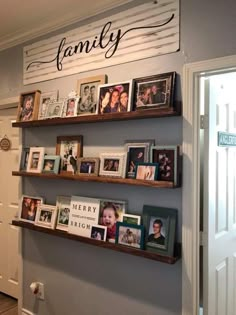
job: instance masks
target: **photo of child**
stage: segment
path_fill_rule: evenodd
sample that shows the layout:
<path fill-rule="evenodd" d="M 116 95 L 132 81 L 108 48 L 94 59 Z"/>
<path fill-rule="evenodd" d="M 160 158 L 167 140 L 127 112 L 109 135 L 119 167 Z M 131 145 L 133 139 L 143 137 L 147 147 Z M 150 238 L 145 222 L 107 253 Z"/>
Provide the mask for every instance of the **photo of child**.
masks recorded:
<path fill-rule="evenodd" d="M 122 213 L 125 213 L 125 207 L 126 203 L 121 201 L 122 202 L 110 200 L 101 200 L 100 205 L 100 224 L 107 227 L 107 241 L 114 242 L 115 242 L 116 230 L 116 222 L 121 221 L 122 219 Z"/>
<path fill-rule="evenodd" d="M 142 231 L 139 229 L 124 226 L 120 225 L 119 227 L 119 231 L 118 244 L 126 245 L 129 246 L 137 248 L 141 248 L 141 243 Z"/>
<path fill-rule="evenodd" d="M 23 104 L 21 109 L 20 120 L 21 121 L 27 121 L 32 120 L 33 112 L 34 99 L 34 95 L 32 94 L 33 95 L 28 95 L 24 96 L 23 100 Z"/>
<path fill-rule="evenodd" d="M 95 225 L 96 226 L 92 226 L 91 233 L 91 238 L 102 241 L 106 241 L 106 234 L 107 228 L 103 226 Z"/>
<path fill-rule="evenodd" d="M 46 171 L 52 171 L 53 170 L 55 161 L 53 160 L 45 160 L 44 163 L 43 170 Z"/>

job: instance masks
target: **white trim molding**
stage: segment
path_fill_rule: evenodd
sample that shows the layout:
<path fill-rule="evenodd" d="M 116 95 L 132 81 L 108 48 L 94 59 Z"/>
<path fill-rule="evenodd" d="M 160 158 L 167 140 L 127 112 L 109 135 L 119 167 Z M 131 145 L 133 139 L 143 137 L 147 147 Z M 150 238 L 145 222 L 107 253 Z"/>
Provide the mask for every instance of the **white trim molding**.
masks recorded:
<path fill-rule="evenodd" d="M 199 248 L 200 244 L 199 221 L 200 215 L 199 202 L 200 180 L 200 150 L 199 146 L 200 114 L 199 87 L 200 75 L 215 74 L 227 71 L 234 70 L 236 66 L 236 56 L 230 56 L 188 64 L 184 65 L 183 80 L 183 212 L 182 235 L 182 315 L 199 315 Z"/>
<path fill-rule="evenodd" d="M 15 96 L 17 97 L 13 97 L 2 99 L 0 99 L 0 109 L 4 109 L 8 108 L 17 107 L 19 102 L 19 96 Z"/>
<path fill-rule="evenodd" d="M 25 315 L 36 315 L 30 311 L 26 309 L 22 308 L 22 313 L 20 314 Z"/>

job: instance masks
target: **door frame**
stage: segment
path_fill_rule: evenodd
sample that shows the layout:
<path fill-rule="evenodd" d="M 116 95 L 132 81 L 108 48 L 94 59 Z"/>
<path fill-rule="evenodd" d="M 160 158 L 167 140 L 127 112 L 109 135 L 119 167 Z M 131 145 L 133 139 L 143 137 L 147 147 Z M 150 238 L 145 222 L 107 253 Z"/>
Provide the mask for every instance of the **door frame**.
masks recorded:
<path fill-rule="evenodd" d="M 182 198 L 183 202 L 182 217 L 182 315 L 199 315 L 199 257 L 200 235 L 199 231 L 200 221 L 200 210 L 199 206 L 200 186 L 200 139 L 199 135 L 200 125 L 200 101 L 199 96 L 200 76 L 202 75 L 223 73 L 236 70 L 236 55 L 235 55 L 197 62 L 184 65 L 183 72 L 183 162 L 183 181 Z"/>
<path fill-rule="evenodd" d="M 18 244 L 19 252 L 18 271 L 19 290 L 18 307 L 18 314 L 21 314 L 22 310 L 23 300 L 23 266 L 22 247 L 22 231 L 20 228 L 19 233 L 19 237 Z M 19 98 L 18 96 L 8 98 L 0 99 L 0 110 L 4 109 L 13 108 L 18 108 Z M 20 145 L 19 146 L 21 152 L 22 144 L 22 132 L 20 128 L 19 131 L 19 141 Z M 19 184 L 19 197 L 20 197 L 22 189 L 22 179 Z M 1 111 L 0 114 L 1 116 Z"/>

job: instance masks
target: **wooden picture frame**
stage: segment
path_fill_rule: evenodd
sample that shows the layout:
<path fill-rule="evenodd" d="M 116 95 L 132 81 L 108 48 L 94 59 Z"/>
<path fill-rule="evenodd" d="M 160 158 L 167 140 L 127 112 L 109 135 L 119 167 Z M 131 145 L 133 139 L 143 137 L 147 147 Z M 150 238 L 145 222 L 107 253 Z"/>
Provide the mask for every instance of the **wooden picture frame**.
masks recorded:
<path fill-rule="evenodd" d="M 116 225 L 116 239 L 115 243 L 121 245 L 127 246 L 138 249 L 142 250 L 144 247 L 144 228 L 142 225 L 130 224 L 121 222 L 117 222 Z"/>
<path fill-rule="evenodd" d="M 125 153 L 101 153 L 100 156 L 100 163 L 99 176 L 107 176 L 112 177 L 125 178 L 126 164 L 126 160 L 127 154 Z"/>
<path fill-rule="evenodd" d="M 34 224 L 36 219 L 37 210 L 42 202 L 43 204 L 43 199 L 42 197 L 38 197 L 26 195 L 22 195 L 21 199 L 20 204 L 21 205 L 18 217 L 20 221 L 22 221 Z"/>
<path fill-rule="evenodd" d="M 76 174 L 77 170 L 77 162 L 78 158 L 82 156 L 83 148 L 83 136 L 79 135 L 75 135 L 77 136 L 58 136 L 57 139 L 56 151 L 56 155 L 59 155 L 61 158 L 60 169 L 60 173 L 75 174 Z"/>
<path fill-rule="evenodd" d="M 41 173 L 43 164 L 44 156 L 45 152 L 45 148 L 43 147 L 30 147 L 29 157 L 27 165 L 27 172 L 37 173 Z"/>
<path fill-rule="evenodd" d="M 56 206 L 49 205 L 45 204 L 41 204 L 38 209 L 37 212 L 36 216 L 35 225 L 44 227 L 45 228 L 54 229 L 55 227 L 57 215 L 57 210 Z"/>
<path fill-rule="evenodd" d="M 44 158 L 42 169 L 42 173 L 51 173 L 58 174 L 59 170 L 60 160 L 61 159 L 60 156 L 56 155 L 45 155 Z"/>
<path fill-rule="evenodd" d="M 98 225 L 92 225 L 90 238 L 101 241 L 106 241 L 107 237 L 107 228 L 106 226 Z"/>
<path fill-rule="evenodd" d="M 98 89 L 99 85 L 104 84 L 107 82 L 107 76 L 105 75 L 97 75 L 99 76 L 94 76 L 77 80 L 77 93 L 80 97 L 80 99 L 78 105 L 77 115 L 93 115 L 98 113 Z"/>
<path fill-rule="evenodd" d="M 58 196 L 56 200 L 56 204 L 57 212 L 58 213 L 57 218 L 56 229 L 66 231 L 68 231 L 69 220 L 70 208 L 71 196 Z"/>
<path fill-rule="evenodd" d="M 162 145 L 158 146 L 152 146 L 151 149 L 151 162 L 158 163 L 159 165 L 159 172 L 158 179 L 164 181 L 172 181 L 176 187 L 179 183 L 179 179 L 180 167 L 179 168 L 180 160 L 180 147 L 177 145 L 160 146 Z"/>
<path fill-rule="evenodd" d="M 98 176 L 99 170 L 100 159 L 98 158 L 94 158 L 85 157 L 81 158 L 78 158 L 78 169 L 77 174 L 81 176 Z"/>
<path fill-rule="evenodd" d="M 157 180 L 158 176 L 158 172 L 159 164 L 157 163 L 138 163 L 136 169 L 136 171 L 135 178 L 139 180 L 148 180 L 153 181 Z"/>
<path fill-rule="evenodd" d="M 130 224 L 140 225 L 141 223 L 141 216 L 139 215 L 135 215 L 126 213 L 122 213 L 121 220 L 121 222 L 125 223 Z"/>
<path fill-rule="evenodd" d="M 127 112 L 131 111 L 131 106 L 133 86 L 133 82 L 134 81 L 130 80 L 128 81 L 120 82 L 116 83 L 100 85 L 99 87 L 98 96 L 99 104 L 98 113 L 101 114 L 107 114 L 111 113 L 111 114 L 123 112 Z"/>
<path fill-rule="evenodd" d="M 129 178 L 135 178 L 136 168 L 136 167 L 138 163 L 145 163 L 150 162 L 150 150 L 151 146 L 154 146 L 155 142 L 155 140 L 151 139 L 145 140 L 127 140 L 125 143 L 125 150 L 127 153 L 127 164 L 126 177 Z"/>
<path fill-rule="evenodd" d="M 27 166 L 29 158 L 29 156 L 30 148 L 28 147 L 24 147 L 26 148 L 22 148 L 21 155 L 19 170 L 21 171 L 25 171 L 27 170 Z"/>
<path fill-rule="evenodd" d="M 41 120 L 46 118 L 47 108 L 49 103 L 52 102 L 57 101 L 58 97 L 58 90 L 54 90 L 56 91 L 53 91 L 41 93 L 40 100 L 39 110 L 38 113 L 38 120 Z"/>
<path fill-rule="evenodd" d="M 21 93 L 20 95 L 17 113 L 17 117 L 16 121 L 19 122 L 37 120 L 40 100 L 41 91 L 39 90 L 35 90 L 33 91 L 28 92 L 24 93 Z"/>
<path fill-rule="evenodd" d="M 145 205 L 143 207 L 143 223 L 145 227 L 146 232 L 146 236 L 145 241 L 146 249 L 150 251 L 159 253 L 160 254 L 172 257 L 174 256 L 174 249 L 176 236 L 177 222 L 177 210 L 175 209 L 160 207 Z"/>
<path fill-rule="evenodd" d="M 44 119 L 58 118 L 62 117 L 64 106 L 64 100 L 51 100 L 53 101 L 49 101 L 47 105 L 47 110 Z"/>
<path fill-rule="evenodd" d="M 173 102 L 174 100 L 175 81 L 176 73 L 174 72 L 169 72 L 167 73 L 159 74 L 151 76 L 134 79 L 134 100 L 133 102 L 134 106 L 134 110 L 157 109 L 164 109 L 173 108 L 174 106 Z"/>

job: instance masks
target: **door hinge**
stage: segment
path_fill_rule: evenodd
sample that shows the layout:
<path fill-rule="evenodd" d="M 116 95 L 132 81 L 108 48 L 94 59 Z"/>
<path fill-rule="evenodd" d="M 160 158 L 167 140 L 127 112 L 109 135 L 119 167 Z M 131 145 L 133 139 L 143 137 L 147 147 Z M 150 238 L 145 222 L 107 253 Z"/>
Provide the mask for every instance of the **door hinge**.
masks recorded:
<path fill-rule="evenodd" d="M 200 115 L 200 129 L 208 129 L 208 116 L 206 115 Z"/>
<path fill-rule="evenodd" d="M 207 233 L 206 233 L 202 231 L 198 232 L 200 233 L 200 246 L 207 246 L 208 242 L 208 240 Z"/>

